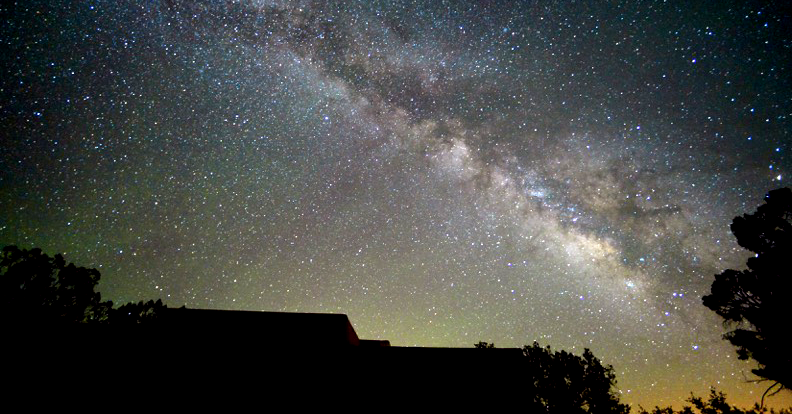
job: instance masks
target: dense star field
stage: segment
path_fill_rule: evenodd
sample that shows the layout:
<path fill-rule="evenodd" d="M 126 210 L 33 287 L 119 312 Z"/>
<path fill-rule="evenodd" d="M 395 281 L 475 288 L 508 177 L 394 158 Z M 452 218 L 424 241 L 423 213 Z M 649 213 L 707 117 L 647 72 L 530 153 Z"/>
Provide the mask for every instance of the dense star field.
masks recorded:
<path fill-rule="evenodd" d="M 792 20 L 785 2 L 713 2 L 611 1 L 606 2 L 300 1 L 114 1 L 28 2 L 1 6 L 0 127 L 0 243 L 64 254 L 67 260 L 102 271 L 99 292 L 116 303 L 160 298 L 171 307 L 346 313 L 361 338 L 390 340 L 394 345 L 469 347 L 482 340 L 507 348 L 537 342 L 580 354 L 586 348 L 615 369 L 624 402 L 680 406 L 691 391 L 704 396 L 715 385 L 740 406 L 756 403 L 768 384 L 746 384 L 753 364 L 737 360 L 733 347 L 721 339 L 721 319 L 700 303 L 719 271 L 743 267 L 748 253 L 737 246 L 729 227 L 733 216 L 753 212 L 769 190 L 785 186 L 790 169 Z M 790 392 L 771 399 L 771 405 L 792 405 Z"/>

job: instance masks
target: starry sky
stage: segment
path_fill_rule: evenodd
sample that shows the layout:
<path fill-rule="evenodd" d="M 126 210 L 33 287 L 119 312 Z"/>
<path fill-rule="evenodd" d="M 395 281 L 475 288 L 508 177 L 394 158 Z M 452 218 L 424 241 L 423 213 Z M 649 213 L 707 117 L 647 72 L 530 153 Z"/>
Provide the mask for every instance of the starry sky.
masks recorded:
<path fill-rule="evenodd" d="M 347 313 L 359 336 L 405 346 L 470 347 L 480 340 L 509 348 L 537 342 L 580 354 L 586 347 L 616 371 L 623 402 L 680 406 L 692 391 L 702 396 L 714 385 L 741 405 L 752 405 L 766 388 L 746 382 L 753 364 L 736 360 L 734 349 L 721 339 L 721 319 L 700 303 L 718 272 L 744 266 L 748 253 L 738 247 L 728 228 L 734 216 L 755 211 L 767 191 L 784 186 L 790 169 L 792 19 L 783 1 L 599 1 L 131 1 L 26 1 L 0 6 L 0 243 L 64 254 L 67 260 L 102 271 L 99 292 L 116 303 L 159 298 L 172 307 Z M 773 405 L 792 405 L 791 393 L 772 398 Z"/>

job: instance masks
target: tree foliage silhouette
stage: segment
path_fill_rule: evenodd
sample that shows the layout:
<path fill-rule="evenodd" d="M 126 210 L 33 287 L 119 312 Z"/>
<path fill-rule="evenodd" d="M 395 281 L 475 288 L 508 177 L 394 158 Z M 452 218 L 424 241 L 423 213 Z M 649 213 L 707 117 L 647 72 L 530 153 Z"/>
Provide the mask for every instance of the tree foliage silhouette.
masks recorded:
<path fill-rule="evenodd" d="M 532 346 L 524 346 L 523 351 L 528 369 L 530 393 L 533 397 L 531 412 L 595 413 L 629 413 L 629 406 L 620 403 L 614 388 L 616 384 L 615 375 L 611 366 L 604 366 L 587 348 L 581 357 L 564 351 L 553 352 L 550 347 L 542 348 L 535 341 Z"/>
<path fill-rule="evenodd" d="M 709 295 L 703 297 L 703 304 L 724 318 L 724 324 L 733 329 L 723 336 L 736 347 L 739 358 L 744 360 L 753 359 L 759 366 L 752 372 L 763 379 L 773 381 L 771 388 L 780 384 L 779 390 L 792 388 L 792 355 L 789 351 L 788 337 L 789 325 L 792 321 L 792 310 L 788 298 L 792 285 L 792 277 L 789 269 L 792 250 L 792 192 L 788 187 L 769 192 L 765 198 L 765 204 L 761 205 L 754 214 L 746 214 L 733 220 L 731 229 L 739 245 L 754 253 L 754 257 L 747 260 L 747 270 L 728 269 L 716 276 Z"/>
<path fill-rule="evenodd" d="M 162 313 L 162 309 L 167 307 L 158 299 L 156 302 L 152 300 L 145 302 L 141 301 L 137 303 L 130 302 L 113 311 L 112 323 L 116 324 L 126 324 L 149 323 L 157 320 Z"/>
<path fill-rule="evenodd" d="M 93 291 L 101 276 L 97 270 L 67 264 L 61 255 L 50 257 L 42 253 L 40 249 L 21 250 L 15 246 L 8 246 L 3 249 L 0 261 L 0 301 L 4 310 L 2 317 L 12 324 L 37 323 L 81 323 L 106 321 L 112 302 L 102 302 L 100 294 Z"/>
<path fill-rule="evenodd" d="M 661 408 L 657 407 L 650 411 L 640 408 L 637 414 L 738 414 L 792 414 L 789 409 L 783 409 L 776 411 L 772 409 L 768 411 L 762 408 L 757 404 L 751 409 L 741 409 L 732 406 L 726 402 L 726 395 L 711 388 L 709 398 L 705 399 L 692 395 L 687 401 L 693 406 L 685 406 L 681 411 L 674 411 L 672 407 Z"/>
<path fill-rule="evenodd" d="M 528 412 L 566 413 L 629 413 L 629 406 L 620 403 L 618 395 L 614 389 L 616 384 L 615 375 L 611 366 L 604 366 L 587 348 L 581 357 L 564 351 L 555 352 L 548 346 L 544 349 L 535 341 L 532 346 L 525 346 L 522 351 L 526 394 L 528 398 Z M 474 343 L 474 348 L 487 349 L 494 348 L 494 344 L 485 342 Z"/>
<path fill-rule="evenodd" d="M 13 326 L 51 324 L 94 323 L 110 323 L 117 324 L 150 322 L 156 318 L 166 306 L 160 301 L 153 301 L 127 304 L 118 309 L 113 309 L 111 301 L 101 301 L 101 294 L 94 291 L 100 279 L 100 273 L 95 269 L 89 269 L 66 263 L 60 254 L 50 257 L 37 248 L 29 250 L 21 249 L 15 246 L 5 246 L 0 259 L 0 305 L 3 311 L 0 317 Z"/>

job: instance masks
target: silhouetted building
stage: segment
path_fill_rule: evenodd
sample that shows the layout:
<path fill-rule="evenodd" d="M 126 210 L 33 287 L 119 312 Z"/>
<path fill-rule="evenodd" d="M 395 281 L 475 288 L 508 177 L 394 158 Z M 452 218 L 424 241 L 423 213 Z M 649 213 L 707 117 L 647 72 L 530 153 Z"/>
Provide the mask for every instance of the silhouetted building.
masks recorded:
<path fill-rule="evenodd" d="M 347 316 L 343 314 L 273 312 L 174 308 L 166 308 L 157 323 L 172 334 L 189 335 L 205 331 L 221 332 L 230 336 L 226 339 L 233 341 L 248 336 L 267 339 L 265 345 L 286 347 L 301 346 L 389 346 L 389 341 L 369 340 L 359 339 Z"/>

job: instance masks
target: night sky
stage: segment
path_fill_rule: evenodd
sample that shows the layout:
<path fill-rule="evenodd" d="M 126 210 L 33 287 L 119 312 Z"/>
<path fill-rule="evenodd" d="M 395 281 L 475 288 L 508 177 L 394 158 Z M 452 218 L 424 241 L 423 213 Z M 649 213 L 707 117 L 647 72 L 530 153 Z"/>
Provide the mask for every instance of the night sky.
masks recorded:
<path fill-rule="evenodd" d="M 792 21 L 785 2 L 564 1 L 532 2 L 278 1 L 216 2 L 115 1 L 24 1 L 0 7 L 0 243 L 39 248 L 103 273 L 98 291 L 116 303 L 160 298 L 173 307 L 346 313 L 361 338 L 390 340 L 393 345 L 468 347 L 481 340 L 509 348 L 537 342 L 580 354 L 586 347 L 616 371 L 623 402 L 681 406 L 692 391 L 703 396 L 715 385 L 741 406 L 756 403 L 768 384 L 746 384 L 753 363 L 737 361 L 734 348 L 722 339 L 721 319 L 701 303 L 717 272 L 743 266 L 749 253 L 738 247 L 728 225 L 735 216 L 754 211 L 768 191 L 785 185 L 792 166 L 792 59 Z M 771 399 L 772 405 L 792 405 L 792 392 Z"/>

